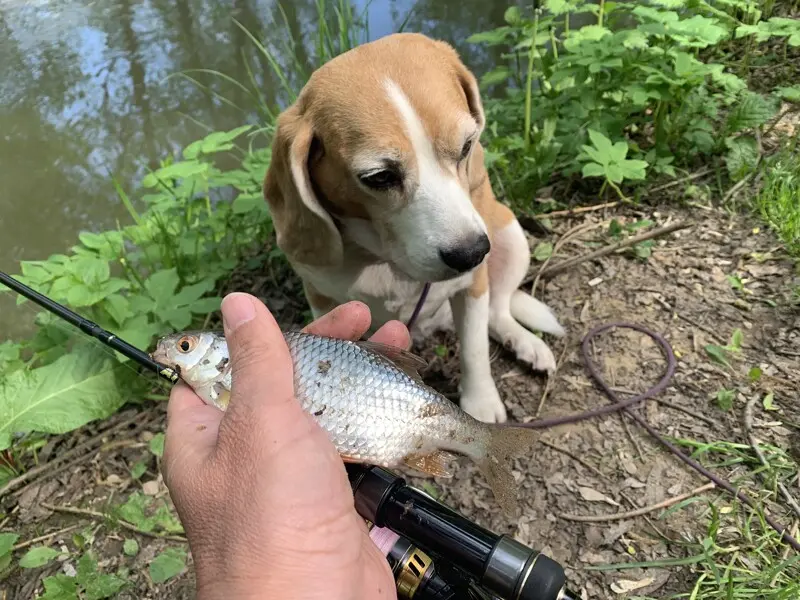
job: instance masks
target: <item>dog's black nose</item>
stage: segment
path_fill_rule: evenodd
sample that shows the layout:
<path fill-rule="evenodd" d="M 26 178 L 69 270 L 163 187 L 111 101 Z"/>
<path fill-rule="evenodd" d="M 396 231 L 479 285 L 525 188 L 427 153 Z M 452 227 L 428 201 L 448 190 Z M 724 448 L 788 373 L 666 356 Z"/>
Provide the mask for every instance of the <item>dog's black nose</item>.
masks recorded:
<path fill-rule="evenodd" d="M 465 243 L 446 249 L 440 249 L 439 253 L 442 260 L 447 266 L 461 273 L 466 272 L 479 265 L 490 250 L 490 242 L 487 234 L 480 234 L 480 236 Z"/>

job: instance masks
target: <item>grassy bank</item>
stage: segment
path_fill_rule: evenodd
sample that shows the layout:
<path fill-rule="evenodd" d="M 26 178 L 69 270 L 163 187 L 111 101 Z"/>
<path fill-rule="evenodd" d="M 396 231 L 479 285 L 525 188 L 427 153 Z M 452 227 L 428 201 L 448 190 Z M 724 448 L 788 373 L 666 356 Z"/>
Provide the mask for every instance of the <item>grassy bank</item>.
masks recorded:
<path fill-rule="evenodd" d="M 653 0 L 650 4 L 550 0 L 537 12 L 508 8 L 505 26 L 470 37 L 471 44 L 502 47 L 507 61 L 480 75 L 489 122 L 483 142 L 496 193 L 520 213 L 534 215 L 547 225 L 547 213 L 569 207 L 572 200 L 646 205 L 650 188 L 673 184 L 675 203 L 696 204 L 698 172 L 710 182 L 704 200 L 754 214 L 777 233 L 786 251 L 800 258 L 800 163 L 795 140 L 775 138 L 774 120 L 800 110 L 800 84 L 782 76 L 766 86 L 760 74 L 765 64 L 775 73 L 796 73 L 800 62 L 800 25 L 795 4 L 770 2 Z M 257 120 L 232 131 L 212 133 L 165 161 L 141 182 L 142 193 L 131 201 L 128 182 L 119 182 L 118 194 L 129 210 L 130 221 L 109 232 L 83 233 L 65 253 L 20 264 L 19 279 L 143 349 L 165 332 L 206 326 L 232 271 L 262 273 L 286 267 L 278 249 L 263 249 L 272 235 L 271 219 L 261 195 L 261 184 L 270 160 L 269 144 L 279 109 L 292 101 L 309 74 L 294 58 L 295 44 L 306 43 L 317 65 L 367 39 L 365 23 L 343 0 L 329 4 L 319 0 L 320 28 L 308 41 L 279 36 L 270 44 L 251 38 L 281 82 L 280 94 L 266 100 L 255 76 L 248 82 L 232 82 L 249 93 Z M 78 335 L 46 313 L 20 306 L 21 316 L 36 311 L 37 334 L 30 339 L 0 343 L 0 487 L 34 467 L 48 439 L 113 416 L 123 407 L 163 401 L 165 392 L 121 358 Z M 686 553 L 669 566 L 691 565 L 693 582 L 684 597 L 694 600 L 798 597 L 799 564 L 755 514 L 734 505 L 721 512 L 712 505 L 707 510 L 708 530 L 699 542 L 686 542 Z M 116 509 L 121 520 L 161 533 L 178 534 L 181 527 L 168 512 L 148 511 L 151 501 L 136 494 Z M 0 533 L 0 571 L 40 567 L 56 559 L 61 551 L 42 546 L 14 553 L 15 533 Z M 74 595 L 45 597 L 108 597 L 125 586 L 125 573 L 102 574 L 88 551 L 87 558 Z M 740 460 L 747 468 L 749 486 L 762 487 L 759 464 L 745 449 L 720 443 L 701 452 L 719 461 Z M 176 551 L 155 561 L 154 582 L 178 572 L 186 555 Z M 788 482 L 798 468 L 790 455 L 774 451 L 771 476 Z M 52 591 L 64 582 L 55 576 L 44 584 Z M 762 501 L 780 501 L 775 490 Z M 158 437 L 150 449 L 159 457 Z M 777 590 L 772 596 L 761 595 L 765 588 Z"/>

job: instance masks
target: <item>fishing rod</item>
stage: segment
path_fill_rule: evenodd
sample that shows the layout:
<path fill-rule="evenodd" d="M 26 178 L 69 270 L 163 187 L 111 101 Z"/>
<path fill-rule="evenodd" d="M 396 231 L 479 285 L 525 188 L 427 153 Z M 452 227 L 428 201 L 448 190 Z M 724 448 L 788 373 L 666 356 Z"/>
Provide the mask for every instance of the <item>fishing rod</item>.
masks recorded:
<path fill-rule="evenodd" d="M 0 282 L 6 286 L 63 319 L 78 328 L 85 333 L 124 355 L 138 364 L 151 371 L 173 384 L 178 382 L 179 376 L 176 371 L 155 361 L 146 353 L 104 329 L 95 323 L 84 318 L 60 304 L 27 286 L 0 270 Z"/>
<path fill-rule="evenodd" d="M 497 535 L 473 522 L 427 494 L 406 484 L 404 479 L 385 469 L 375 466 L 346 464 L 348 476 L 354 495 L 355 509 L 368 525 L 371 537 L 387 559 L 394 575 L 398 600 L 578 600 L 578 596 L 567 587 L 563 567 L 555 561 L 506 535 Z M 173 384 L 181 378 L 176 371 L 153 360 L 148 354 L 71 310 L 0 271 L 0 282 L 96 339 Z"/>

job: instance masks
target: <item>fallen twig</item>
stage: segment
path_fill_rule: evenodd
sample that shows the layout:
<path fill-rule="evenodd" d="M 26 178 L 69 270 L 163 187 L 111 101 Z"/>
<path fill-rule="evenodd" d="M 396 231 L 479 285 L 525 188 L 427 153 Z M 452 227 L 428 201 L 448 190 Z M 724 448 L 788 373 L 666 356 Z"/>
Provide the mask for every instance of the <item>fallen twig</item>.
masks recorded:
<path fill-rule="evenodd" d="M 712 419 L 705 416 L 699 413 L 666 400 L 659 398 L 653 399 L 658 403 L 682 412 L 706 423 L 710 426 L 715 426 L 716 422 Z"/>
<path fill-rule="evenodd" d="M 568 456 L 586 468 L 590 470 L 600 477 L 605 479 L 609 478 L 605 474 L 596 467 L 587 462 L 569 450 L 552 443 L 545 440 L 540 440 L 540 443 L 552 449 L 562 453 Z"/>
<path fill-rule="evenodd" d="M 187 539 L 181 536 L 145 531 L 126 521 L 118 519 L 114 519 L 109 515 L 96 511 L 71 507 L 53 505 L 41 502 L 41 506 L 49 510 L 81 516 L 88 516 L 97 519 L 107 520 L 112 520 L 121 526 L 131 531 L 145 536 L 162 539 L 182 542 L 186 543 Z"/>
<path fill-rule="evenodd" d="M 753 434 L 753 407 L 758 398 L 755 394 L 746 404 L 744 411 L 744 428 L 748 441 L 762 465 L 771 471 L 773 470 L 760 448 L 759 442 Z M 800 518 L 800 506 L 788 489 L 782 482 L 777 481 L 777 486 L 786 501 L 796 514 Z"/>
<path fill-rule="evenodd" d="M 549 255 L 540 268 L 538 273 L 542 273 L 546 269 L 552 260 L 566 243 L 581 234 L 604 225 L 605 221 L 598 223 L 583 223 L 574 227 L 569 230 L 557 240 L 550 255 Z M 533 281 L 529 295 L 535 296 L 539 281 L 540 275 L 537 274 Z"/>
<path fill-rule="evenodd" d="M 20 543 L 13 546 L 13 550 L 19 550 L 40 542 L 50 539 L 68 532 L 78 528 L 80 525 L 73 525 L 54 532 L 37 537 Z"/>
<path fill-rule="evenodd" d="M 679 230 L 691 227 L 693 223 L 685 223 L 678 222 L 659 228 L 650 231 L 607 246 L 587 254 L 563 261 L 555 266 L 545 269 L 541 269 L 527 277 L 523 281 L 523 285 L 541 277 L 549 278 L 584 262 L 598 258 L 612 253 L 620 249 L 631 246 L 644 241 Z"/>
<path fill-rule="evenodd" d="M 585 522 L 600 522 L 632 518 L 646 514 L 653 511 L 668 507 L 693 496 L 711 490 L 717 486 L 712 482 L 704 485 L 689 492 L 662 501 L 656 504 L 625 512 L 607 515 L 586 515 L 558 514 L 557 517 L 567 520 Z"/>
<path fill-rule="evenodd" d="M 698 178 L 710 173 L 712 169 L 710 167 L 706 167 L 693 174 L 650 189 L 648 190 L 648 194 L 659 192 L 681 184 Z"/>
<path fill-rule="evenodd" d="M 597 205 L 585 206 L 576 208 L 550 212 L 551 213 L 544 213 L 538 216 L 544 218 L 555 218 L 566 217 L 609 208 L 615 207 L 619 205 L 619 201 L 615 201 Z"/>
<path fill-rule="evenodd" d="M 76 457 L 72 460 L 56 468 L 44 473 L 37 473 L 37 477 L 13 493 L 13 497 L 18 497 L 24 493 L 26 489 L 37 482 L 54 477 L 78 464 L 91 460 L 97 454 L 108 450 L 114 448 L 116 442 L 111 442 L 92 449 L 87 452 Z M 111 433 L 120 428 L 131 424 L 136 421 L 141 421 L 128 434 L 132 436 L 137 435 L 140 431 L 153 422 L 148 413 L 153 410 L 139 414 L 135 417 L 124 422 L 106 431 L 101 435 L 96 436 L 89 441 L 100 442 Z M 59 461 L 53 461 L 54 464 Z M 77 450 L 77 447 L 72 450 Z M 65 456 L 70 453 L 65 453 Z"/>
<path fill-rule="evenodd" d="M 539 402 L 535 413 L 535 417 L 538 418 L 542 410 L 553 381 L 563 363 L 564 358 L 569 345 L 565 340 L 561 354 L 556 364 L 556 368 L 552 374 L 548 376 L 545 385 L 545 387 Z"/>
<path fill-rule="evenodd" d="M 26 482 L 53 468 L 58 464 L 71 458 L 87 448 L 100 444 L 104 438 L 117 431 L 141 419 L 142 415 L 139 413 L 133 417 L 104 430 L 91 438 L 79 444 L 72 449 L 57 456 L 53 460 L 31 469 L 11 480 L 0 490 L 0 498 L 6 494 L 16 489 Z"/>

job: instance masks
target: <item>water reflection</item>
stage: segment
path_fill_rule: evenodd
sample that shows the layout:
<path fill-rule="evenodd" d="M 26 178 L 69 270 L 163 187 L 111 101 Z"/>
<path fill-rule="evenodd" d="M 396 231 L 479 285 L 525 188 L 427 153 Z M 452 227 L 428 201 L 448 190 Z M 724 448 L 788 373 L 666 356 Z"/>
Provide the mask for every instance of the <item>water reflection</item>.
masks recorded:
<path fill-rule="evenodd" d="M 69 248 L 81 229 L 97 230 L 128 222 L 127 212 L 115 196 L 112 175 L 130 192 L 145 170 L 209 130 L 229 129 L 258 118 L 253 98 L 245 90 L 209 73 L 192 73 L 199 85 L 175 74 L 192 70 L 215 70 L 243 83 L 255 76 L 260 93 L 277 109 L 287 100 L 270 68 L 236 20 L 256 37 L 284 50 L 282 60 L 295 62 L 310 69 L 317 57 L 314 43 L 296 46 L 290 54 L 291 38 L 313 37 L 318 28 L 316 0 L 285 0 L 281 6 L 270 0 L 0 0 L 0 263 L 0 268 L 17 272 L 19 260 L 40 259 Z M 366 12 L 371 39 L 391 33 L 407 21 L 405 30 L 420 31 L 450 41 L 462 52 L 467 63 L 477 69 L 493 59 L 485 50 L 466 46 L 464 40 L 473 32 L 498 25 L 509 2 L 493 0 L 358 0 L 353 3 L 356 15 Z M 32 311 L 21 318 L 9 296 L 0 297 L 0 339 L 17 336 L 30 327 Z"/>

